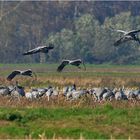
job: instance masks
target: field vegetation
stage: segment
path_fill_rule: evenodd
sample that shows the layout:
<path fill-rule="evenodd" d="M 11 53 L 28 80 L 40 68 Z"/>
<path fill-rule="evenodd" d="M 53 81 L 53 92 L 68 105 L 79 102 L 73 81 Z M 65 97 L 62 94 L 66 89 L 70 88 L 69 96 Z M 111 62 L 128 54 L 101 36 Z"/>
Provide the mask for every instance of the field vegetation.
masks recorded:
<path fill-rule="evenodd" d="M 37 100 L 31 101 L 28 100 L 23 97 L 19 100 L 13 98 L 12 101 L 10 97 L 1 97 L 0 104 L 0 127 L 0 139 L 9 138 L 21 138 L 32 139 L 36 138 L 47 139 L 91 139 L 140 139 L 140 132 L 139 134 L 140 127 L 140 102 L 126 101 L 120 101 L 104 102 L 100 103 L 94 102 L 90 95 L 79 99 L 75 101 L 67 101 L 60 93 L 59 98 L 52 99 L 49 101 L 44 97 Z M 124 86 L 131 88 L 139 88 L 140 82 L 140 67 L 137 65 L 126 65 L 128 66 L 120 65 L 86 65 L 88 70 L 84 71 L 71 66 L 66 67 L 62 73 L 56 72 L 58 64 L 0 64 L 0 74 L 1 72 L 0 83 L 2 85 L 8 85 L 13 84 L 17 79 L 21 85 L 24 86 L 26 91 L 30 90 L 33 87 L 46 87 L 50 85 L 54 86 L 58 86 L 61 92 L 63 86 L 75 83 L 79 88 L 91 88 L 97 86 L 120 87 Z M 19 76 L 18 76 L 11 82 L 6 82 L 6 76 L 12 71 L 16 69 L 27 69 L 30 68 L 37 74 L 37 79 Z"/>
<path fill-rule="evenodd" d="M 0 107 L 0 123 L 2 126 L 0 129 L 0 138 L 55 138 L 60 139 L 65 138 L 77 138 L 77 139 L 81 137 L 87 139 L 114 139 L 112 138 L 119 139 L 130 139 L 128 138 L 136 139 L 140 138 L 140 132 L 139 134 L 140 124 L 140 111 L 139 104 L 135 104 L 123 102 L 106 103 L 102 104 L 86 106 L 83 101 L 79 106 L 75 103 L 64 106 L 60 106 L 60 104 L 49 104 L 45 107 L 38 107 L 36 103 L 32 107 L 33 103 L 29 103 L 25 105 L 27 107 L 20 107 L 20 104 L 17 104 L 17 107 Z"/>
<path fill-rule="evenodd" d="M 20 84 L 26 87 L 26 88 L 37 87 L 46 86 L 50 85 L 57 86 L 61 88 L 62 86 L 75 83 L 77 86 L 85 88 L 104 86 L 113 87 L 122 87 L 123 85 L 126 87 L 134 87 L 139 88 L 140 86 L 140 66 L 138 65 L 111 65 L 107 64 L 97 65 L 86 64 L 87 68 L 85 72 L 83 69 L 78 69 L 75 67 L 71 66 L 67 66 L 62 73 L 58 73 L 56 70 L 59 64 L 0 64 L 0 73 L 1 75 L 0 80 L 0 84 L 12 84 L 6 81 L 6 76 L 14 70 L 18 69 L 23 70 L 31 68 L 36 74 L 38 79 L 34 78 L 22 77 L 17 76 L 14 80 L 18 80 Z"/>

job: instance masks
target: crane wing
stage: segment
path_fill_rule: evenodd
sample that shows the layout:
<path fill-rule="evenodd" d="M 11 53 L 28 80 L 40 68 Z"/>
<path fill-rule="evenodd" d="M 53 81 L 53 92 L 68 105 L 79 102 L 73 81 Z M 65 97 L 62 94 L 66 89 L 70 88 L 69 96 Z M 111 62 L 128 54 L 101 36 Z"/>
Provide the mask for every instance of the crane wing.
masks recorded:
<path fill-rule="evenodd" d="M 58 66 L 57 71 L 60 72 L 62 71 L 65 66 L 69 64 L 70 61 L 68 60 L 63 60 L 61 64 Z"/>
<path fill-rule="evenodd" d="M 69 63 L 72 65 L 78 66 L 82 63 L 81 59 L 76 59 L 78 60 L 74 60 Z"/>
<path fill-rule="evenodd" d="M 139 30 L 133 30 L 127 33 L 130 34 L 134 34 L 140 32 L 140 28 Z"/>
<path fill-rule="evenodd" d="M 40 49 L 42 48 L 39 47 L 28 51 L 22 54 L 24 55 L 28 55 L 40 52 Z"/>
<path fill-rule="evenodd" d="M 129 33 L 127 31 L 119 30 L 115 29 L 111 27 L 109 28 L 113 31 L 119 32 L 124 34 Z"/>
<path fill-rule="evenodd" d="M 129 33 L 127 31 L 119 30 L 115 30 L 115 31 L 126 34 L 127 33 Z"/>
<path fill-rule="evenodd" d="M 21 74 L 21 72 L 17 70 L 15 71 L 13 71 L 7 78 L 8 81 L 10 81 L 17 75 Z"/>
<path fill-rule="evenodd" d="M 81 59 L 76 59 L 78 60 L 74 60 L 70 62 L 71 65 L 80 66 L 78 65 L 83 64 L 84 68 L 85 71 L 86 69 L 86 67 L 84 63 Z"/>
<path fill-rule="evenodd" d="M 128 41 L 129 40 L 131 39 L 129 38 L 123 37 L 121 38 L 114 43 L 114 46 L 117 46 L 124 42 Z"/>
<path fill-rule="evenodd" d="M 33 77 L 32 76 L 32 70 L 30 69 L 28 70 L 26 70 L 22 72 L 22 75 L 27 76 Z"/>
<path fill-rule="evenodd" d="M 49 44 L 49 46 L 39 46 L 36 48 L 28 51 L 22 54 L 25 55 L 29 55 L 40 52 L 44 53 L 48 53 L 48 51 L 54 48 L 54 45 L 53 44 Z"/>

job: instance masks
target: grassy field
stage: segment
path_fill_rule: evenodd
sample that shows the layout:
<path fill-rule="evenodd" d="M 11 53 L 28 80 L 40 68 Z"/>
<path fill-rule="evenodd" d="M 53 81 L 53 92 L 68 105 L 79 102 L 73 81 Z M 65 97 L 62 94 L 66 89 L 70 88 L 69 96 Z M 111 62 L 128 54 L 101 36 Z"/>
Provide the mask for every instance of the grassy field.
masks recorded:
<path fill-rule="evenodd" d="M 119 87 L 125 85 L 123 86 L 132 87 L 140 87 L 140 66 L 138 65 L 111 65 L 107 64 L 101 65 L 92 65 L 86 64 L 87 70 L 85 71 L 72 66 L 69 66 L 65 68 L 63 72 L 59 73 L 56 71 L 58 64 L 0 64 L 0 76 L 1 74 L 0 80 L 0 84 L 4 84 L 2 83 L 9 84 L 6 80 L 5 81 L 7 75 L 12 71 L 16 69 L 20 69 L 23 70 L 31 68 L 37 75 L 37 81 L 33 78 L 23 77 L 18 77 L 14 80 L 18 80 L 22 85 L 30 88 L 32 85 L 32 87 L 45 86 L 52 85 L 61 87 L 68 84 L 72 84 L 74 83 L 78 86 L 86 87 L 97 86 Z"/>
<path fill-rule="evenodd" d="M 55 138 L 60 139 L 65 138 L 73 138 L 77 139 L 81 136 L 86 139 L 114 139 L 112 138 L 119 139 L 126 139 L 130 138 L 132 139 L 136 139 L 140 138 L 140 132 L 139 134 L 140 126 L 140 108 L 137 106 L 132 106 L 128 108 L 124 108 L 124 104 L 126 105 L 126 103 L 120 103 L 123 106 L 117 106 L 110 104 L 106 104 L 93 107 L 54 107 L 48 108 L 50 107 L 44 108 L 40 107 L 28 108 L 22 108 L 18 107 L 12 108 L 4 107 L 0 107 L 0 125 L 3 127 L 0 127 L 0 138 Z"/>
<path fill-rule="evenodd" d="M 23 98 L 19 101 L 13 100 L 9 102 L 9 98 L 1 97 L 0 104 L 0 127 L 0 139 L 9 138 L 24 138 L 28 139 L 35 138 L 43 138 L 60 139 L 64 138 L 83 139 L 124 139 L 140 139 L 140 102 L 136 102 L 118 101 L 114 101 L 110 103 L 94 103 L 91 97 L 83 98 L 77 101 L 65 101 L 64 97 L 60 97 L 59 100 L 55 99 L 48 102 L 46 98 L 41 99 L 37 100 L 31 102 Z M 7 82 L 6 77 L 10 72 L 16 69 L 32 69 L 37 75 L 37 81 L 33 78 L 23 77 L 20 76 L 15 78 L 13 81 L 18 80 L 21 85 L 25 86 L 26 91 L 33 87 L 44 87 L 49 85 L 58 86 L 61 90 L 64 85 L 72 84 L 75 83 L 78 87 L 85 88 L 98 86 L 119 87 L 123 87 L 121 86 L 140 88 L 140 66 L 136 65 L 126 65 L 128 66 L 120 65 L 86 65 L 88 70 L 84 71 L 71 66 L 65 68 L 63 72 L 61 73 L 56 72 L 58 64 L 0 64 L 0 85 L 8 85 L 13 83 L 11 82 Z"/>

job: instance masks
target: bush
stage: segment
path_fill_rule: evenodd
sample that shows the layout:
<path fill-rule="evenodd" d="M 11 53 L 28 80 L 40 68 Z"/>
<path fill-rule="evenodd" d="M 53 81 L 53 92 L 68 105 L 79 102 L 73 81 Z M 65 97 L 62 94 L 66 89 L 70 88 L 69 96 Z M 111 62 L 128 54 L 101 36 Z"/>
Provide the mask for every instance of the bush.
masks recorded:
<path fill-rule="evenodd" d="M 16 121 L 14 120 L 19 121 L 22 119 L 22 118 L 21 114 L 17 112 L 10 112 L 12 113 L 5 114 L 3 115 L 3 119 L 10 121 Z"/>

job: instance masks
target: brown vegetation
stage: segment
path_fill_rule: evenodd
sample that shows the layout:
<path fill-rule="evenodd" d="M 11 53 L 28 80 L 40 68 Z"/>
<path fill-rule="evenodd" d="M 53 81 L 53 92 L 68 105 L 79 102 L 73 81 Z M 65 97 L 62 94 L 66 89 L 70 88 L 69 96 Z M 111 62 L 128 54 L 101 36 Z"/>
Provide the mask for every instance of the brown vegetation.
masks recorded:
<path fill-rule="evenodd" d="M 103 76 L 85 77 L 84 78 L 78 77 L 67 77 L 63 76 L 59 77 L 58 76 L 54 76 L 52 77 L 41 77 L 37 79 L 37 81 L 31 79 L 25 78 L 16 78 L 16 80 L 18 80 L 21 85 L 25 86 L 25 90 L 27 90 L 33 87 L 47 87 L 49 85 L 57 86 L 61 89 L 63 86 L 68 85 L 74 84 L 74 83 L 79 87 L 83 89 L 84 88 L 102 87 L 121 87 L 123 86 L 131 88 L 140 88 L 140 78 L 138 77 L 119 77 Z M 7 82 L 4 78 L 0 78 L 0 85 L 9 85 L 15 83 L 15 81 L 11 82 Z"/>
<path fill-rule="evenodd" d="M 60 95 L 59 96 L 58 98 L 51 98 L 49 102 L 46 97 L 42 97 L 42 98 L 31 101 L 23 97 L 20 98 L 20 100 L 16 98 L 6 97 L 1 97 L 0 106 L 5 107 L 14 107 L 23 108 L 38 108 L 40 107 L 49 108 L 68 107 L 68 108 L 75 107 L 85 107 L 94 108 L 98 106 L 104 106 L 104 105 L 109 103 L 111 105 L 116 108 L 128 108 L 139 107 L 140 103 L 140 101 L 116 101 L 114 100 L 110 102 L 105 101 L 101 102 L 95 102 L 91 96 L 89 95 L 85 97 L 85 96 L 79 99 L 74 101 L 66 100 L 64 96 Z"/>

